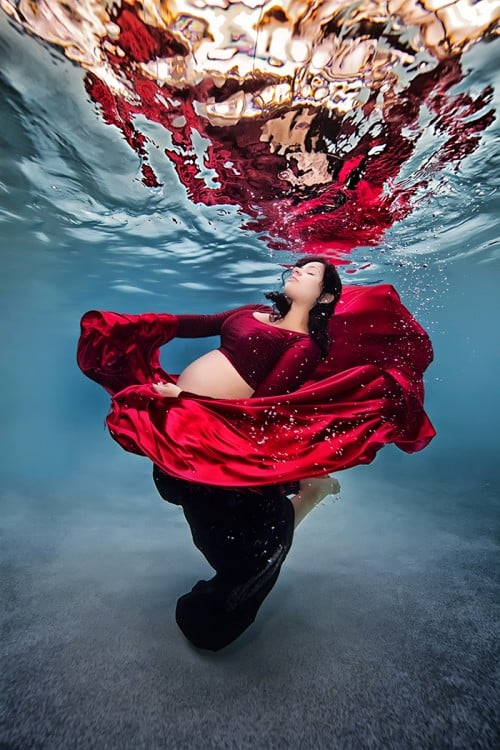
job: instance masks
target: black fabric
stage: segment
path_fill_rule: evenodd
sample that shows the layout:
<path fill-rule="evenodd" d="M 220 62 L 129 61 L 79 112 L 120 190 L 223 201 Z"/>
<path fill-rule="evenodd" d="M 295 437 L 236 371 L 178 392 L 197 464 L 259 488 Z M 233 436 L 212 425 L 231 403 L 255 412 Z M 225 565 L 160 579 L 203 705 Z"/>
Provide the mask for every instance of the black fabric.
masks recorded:
<path fill-rule="evenodd" d="M 184 634 L 196 647 L 218 651 L 233 641 L 254 621 L 259 608 L 276 581 L 293 539 L 294 519 L 293 507 L 286 494 L 295 488 L 276 485 L 254 488 L 224 488 L 192 483 L 170 477 L 154 466 L 153 477 L 158 491 L 165 500 L 181 506 L 191 529 L 193 541 L 217 573 L 210 581 L 199 581 L 190 592 L 178 600 L 175 619 Z"/>

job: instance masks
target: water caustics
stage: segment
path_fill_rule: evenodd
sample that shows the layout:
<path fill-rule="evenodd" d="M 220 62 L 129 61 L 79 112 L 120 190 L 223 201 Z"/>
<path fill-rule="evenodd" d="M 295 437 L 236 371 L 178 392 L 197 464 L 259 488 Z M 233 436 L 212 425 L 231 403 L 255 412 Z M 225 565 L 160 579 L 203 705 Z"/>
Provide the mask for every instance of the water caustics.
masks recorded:
<path fill-rule="evenodd" d="M 86 70 L 85 87 L 107 123 L 116 126 L 140 159 L 143 184 L 156 189 L 162 180 L 150 164 L 149 150 L 157 144 L 140 127 L 145 120 L 160 126 L 169 134 L 170 144 L 164 151 L 193 202 L 208 205 L 235 205 L 245 216 L 245 227 L 264 234 L 270 247 L 325 253 L 340 262 L 347 251 L 361 245 L 377 245 L 388 228 L 411 212 L 418 194 L 421 198 L 433 176 L 446 165 L 457 164 L 478 146 L 480 134 L 494 119 L 489 87 L 474 95 L 455 91 L 463 76 L 459 56 L 473 43 L 499 34 L 500 2 L 432 0 L 338 2 L 192 0 L 173 2 L 158 0 L 110 2 L 0 0 L 0 6 L 25 30 L 58 47 Z M 437 137 L 414 171 L 403 174 L 431 121 Z"/>

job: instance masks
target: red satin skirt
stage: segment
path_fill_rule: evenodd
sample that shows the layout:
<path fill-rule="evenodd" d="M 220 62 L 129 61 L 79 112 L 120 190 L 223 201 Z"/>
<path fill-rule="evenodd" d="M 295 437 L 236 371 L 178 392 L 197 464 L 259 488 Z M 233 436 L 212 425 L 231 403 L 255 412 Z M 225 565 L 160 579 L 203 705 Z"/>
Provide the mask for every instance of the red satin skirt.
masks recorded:
<path fill-rule="evenodd" d="M 330 324 L 332 343 L 328 357 L 321 362 L 312 379 L 292 394 L 227 401 L 183 393 L 177 398 L 160 397 L 151 386 L 159 379 L 175 382 L 176 378 L 161 368 L 158 349 L 176 336 L 177 316 L 166 314 L 127 315 L 93 310 L 83 315 L 77 357 L 81 370 L 111 393 L 111 409 L 106 421 L 112 436 L 125 450 L 148 457 L 165 473 L 188 481 L 223 486 L 253 486 L 291 482 L 371 462 L 379 449 L 390 442 L 409 453 L 423 449 L 436 433 L 423 409 L 423 374 L 433 357 L 429 337 L 401 302 L 395 290 L 389 284 L 370 287 L 346 286 Z"/>

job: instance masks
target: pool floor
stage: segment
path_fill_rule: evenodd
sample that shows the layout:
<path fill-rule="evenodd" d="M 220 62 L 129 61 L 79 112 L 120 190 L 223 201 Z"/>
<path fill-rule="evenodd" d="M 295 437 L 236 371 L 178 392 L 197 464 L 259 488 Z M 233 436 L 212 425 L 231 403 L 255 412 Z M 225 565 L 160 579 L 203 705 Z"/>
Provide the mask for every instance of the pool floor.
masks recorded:
<path fill-rule="evenodd" d="M 495 623 L 498 615 L 497 546 L 490 534 L 494 513 L 494 496 L 481 482 L 464 487 L 412 479 L 410 486 L 383 479 L 384 464 L 379 470 L 359 468 L 344 475 L 340 502 L 324 501 L 300 527 L 278 582 L 263 606 L 254 625 L 236 642 L 217 655 L 192 648 L 174 624 L 175 600 L 211 571 L 192 544 L 180 509 L 163 503 L 154 491 L 146 461 L 123 470 L 121 480 L 104 471 L 92 479 L 74 476 L 48 500 L 36 496 L 6 498 L 3 592 L 3 640 L 6 654 L 2 669 L 2 747 L 11 748 L 119 748 L 495 748 L 498 737 L 498 689 L 494 661 Z M 469 510 L 478 492 L 483 504 L 482 523 L 471 524 Z M 89 497 L 90 486 L 102 488 L 100 498 Z"/>

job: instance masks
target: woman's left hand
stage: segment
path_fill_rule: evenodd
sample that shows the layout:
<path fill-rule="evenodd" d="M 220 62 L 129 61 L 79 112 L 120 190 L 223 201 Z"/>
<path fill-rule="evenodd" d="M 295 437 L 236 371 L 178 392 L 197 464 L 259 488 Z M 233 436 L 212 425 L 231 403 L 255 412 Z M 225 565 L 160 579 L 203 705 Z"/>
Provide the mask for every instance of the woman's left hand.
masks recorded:
<path fill-rule="evenodd" d="M 177 397 L 181 391 L 179 387 L 173 383 L 158 382 L 153 384 L 154 390 L 160 395 L 166 397 Z"/>

